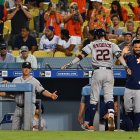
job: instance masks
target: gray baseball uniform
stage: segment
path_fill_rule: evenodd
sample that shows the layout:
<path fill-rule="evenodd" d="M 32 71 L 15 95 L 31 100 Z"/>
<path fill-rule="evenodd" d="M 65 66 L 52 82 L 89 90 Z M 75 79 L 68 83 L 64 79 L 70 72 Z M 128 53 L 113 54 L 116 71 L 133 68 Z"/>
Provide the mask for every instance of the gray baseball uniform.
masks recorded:
<path fill-rule="evenodd" d="M 23 122 L 24 112 L 24 94 L 22 93 L 19 93 L 15 94 L 15 101 L 17 105 L 16 106 L 15 112 L 13 118 L 12 125 L 12 129 L 15 130 L 20 130 L 22 126 Z M 13 83 L 29 83 L 33 85 L 33 97 L 32 101 L 33 105 L 33 112 L 32 112 L 34 116 L 35 110 L 36 94 L 36 93 L 40 93 L 44 91 L 45 90 L 42 86 L 38 80 L 31 76 L 29 78 L 25 80 L 21 77 L 18 77 L 13 80 Z"/>
<path fill-rule="evenodd" d="M 119 47 L 115 44 L 106 40 L 97 40 L 91 43 L 82 49 L 88 54 L 92 53 L 92 63 L 94 70 L 93 76 L 91 82 L 91 96 L 90 103 L 93 104 L 97 104 L 97 103 L 99 99 L 99 95 L 102 87 L 104 91 L 104 98 L 106 103 L 109 101 L 113 101 L 113 94 L 114 78 L 112 69 L 113 67 L 113 55 L 115 55 L 120 51 Z"/>

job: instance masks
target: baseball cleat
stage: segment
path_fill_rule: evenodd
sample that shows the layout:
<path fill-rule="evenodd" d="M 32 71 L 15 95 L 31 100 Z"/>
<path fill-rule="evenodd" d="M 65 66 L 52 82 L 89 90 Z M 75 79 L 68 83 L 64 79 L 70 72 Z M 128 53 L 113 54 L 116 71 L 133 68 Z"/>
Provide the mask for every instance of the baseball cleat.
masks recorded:
<path fill-rule="evenodd" d="M 110 131 L 114 131 L 115 127 L 114 118 L 114 114 L 109 115 L 111 114 L 109 114 L 108 121 L 108 130 Z"/>
<path fill-rule="evenodd" d="M 94 131 L 95 130 L 94 126 L 90 126 L 87 124 L 81 124 L 81 128 L 86 131 Z"/>

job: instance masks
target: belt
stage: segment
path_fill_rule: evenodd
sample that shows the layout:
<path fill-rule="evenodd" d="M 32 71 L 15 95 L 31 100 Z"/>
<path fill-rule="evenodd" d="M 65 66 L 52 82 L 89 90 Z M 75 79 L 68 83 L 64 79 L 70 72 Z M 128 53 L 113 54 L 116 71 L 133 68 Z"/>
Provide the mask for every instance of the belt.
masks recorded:
<path fill-rule="evenodd" d="M 104 70 L 107 69 L 111 70 L 113 68 L 109 67 L 95 67 L 94 70 L 100 69 Z"/>
<path fill-rule="evenodd" d="M 20 105 L 18 104 L 16 105 L 20 108 L 24 108 L 24 105 Z"/>

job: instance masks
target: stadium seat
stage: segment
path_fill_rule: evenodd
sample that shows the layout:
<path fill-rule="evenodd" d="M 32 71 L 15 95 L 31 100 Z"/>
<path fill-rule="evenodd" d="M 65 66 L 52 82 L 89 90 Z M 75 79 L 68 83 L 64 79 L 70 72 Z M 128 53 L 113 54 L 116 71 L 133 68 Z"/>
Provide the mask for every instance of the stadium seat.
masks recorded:
<path fill-rule="evenodd" d="M 58 51 L 54 53 L 54 57 L 66 57 L 65 53 L 63 52 Z"/>
<path fill-rule="evenodd" d="M 18 50 L 13 50 L 12 53 L 13 56 L 16 57 L 20 54 L 20 51 Z"/>
<path fill-rule="evenodd" d="M 45 57 L 53 57 L 54 53 L 55 52 L 48 52 L 41 50 L 37 51 L 36 50 L 33 54 L 34 56 L 38 58 Z"/>
<path fill-rule="evenodd" d="M 56 4 L 58 4 L 59 0 L 52 0 L 50 1 Z"/>
<path fill-rule="evenodd" d="M 4 22 L 4 26 L 8 28 L 10 34 L 11 32 L 11 20 L 8 20 Z"/>

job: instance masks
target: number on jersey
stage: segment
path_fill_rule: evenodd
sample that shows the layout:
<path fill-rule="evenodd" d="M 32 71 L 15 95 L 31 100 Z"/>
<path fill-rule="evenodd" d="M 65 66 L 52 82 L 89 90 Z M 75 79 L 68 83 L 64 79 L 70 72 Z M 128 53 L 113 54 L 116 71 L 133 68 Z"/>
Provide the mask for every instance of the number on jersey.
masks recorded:
<path fill-rule="evenodd" d="M 110 50 L 106 49 L 104 50 L 96 50 L 96 54 L 97 52 L 96 56 L 96 60 L 100 61 L 105 60 L 110 60 L 109 51 Z"/>

